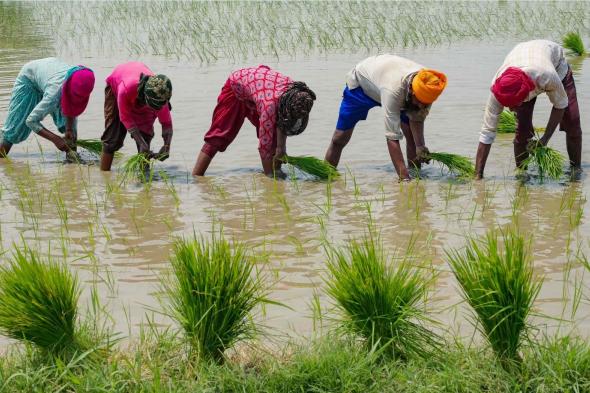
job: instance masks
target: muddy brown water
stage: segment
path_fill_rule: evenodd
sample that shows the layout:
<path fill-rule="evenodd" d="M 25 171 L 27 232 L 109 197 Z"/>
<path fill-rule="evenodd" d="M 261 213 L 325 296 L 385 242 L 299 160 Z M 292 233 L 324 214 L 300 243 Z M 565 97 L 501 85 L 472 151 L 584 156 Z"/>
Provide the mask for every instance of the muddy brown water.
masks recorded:
<path fill-rule="evenodd" d="M 310 335 L 314 326 L 310 304 L 317 293 L 324 308 L 331 305 L 324 293 L 325 255 L 321 242 L 324 235 L 334 244 L 344 246 L 349 238 L 361 236 L 367 229 L 368 207 L 389 253 L 413 243 L 420 260 L 430 261 L 439 274 L 428 305 L 442 325 L 464 333 L 470 330 L 457 288 L 444 258 L 445 250 L 463 245 L 466 235 L 482 234 L 489 229 L 515 223 L 533 239 L 535 273 L 545 280 L 537 303 L 538 311 L 554 318 L 574 319 L 580 332 L 587 331 L 590 302 L 584 298 L 573 318 L 570 311 L 576 281 L 590 287 L 590 281 L 572 254 L 588 251 L 589 220 L 584 212 L 589 185 L 585 174 L 579 182 L 522 183 L 515 178 L 511 136 L 500 135 L 493 146 L 486 170 L 486 181 L 459 183 L 432 164 L 422 169 L 423 180 L 406 185 L 398 184 L 385 146 L 381 108 L 371 110 L 368 121 L 360 123 L 342 157 L 340 170 L 347 175 L 327 189 L 326 183 L 312 181 L 299 174 L 296 181 L 274 181 L 261 175 L 255 130 L 247 123 L 227 152 L 217 155 L 206 177 L 195 180 L 189 175 L 209 124 L 218 92 L 232 69 L 264 63 L 310 85 L 318 95 L 306 133 L 288 140 L 289 154 L 323 156 L 333 132 L 346 72 L 367 54 L 329 55 L 283 61 L 263 58 L 238 64 L 219 63 L 207 66 L 154 57 L 63 58 L 73 64 L 82 63 L 94 69 L 98 81 L 86 113 L 79 119 L 80 138 L 100 138 L 103 126 L 103 81 L 115 65 L 130 60 L 144 60 L 155 72 L 167 74 L 174 83 L 173 114 L 175 132 L 170 159 L 156 167 L 166 173 L 169 182 L 157 175 L 150 189 L 134 183 L 117 190 L 116 173 L 101 173 L 94 160 L 88 165 L 63 165 L 63 156 L 48 143 L 35 137 L 13 148 L 10 162 L 0 161 L 0 201 L 1 245 L 4 252 L 24 241 L 54 255 L 64 257 L 83 280 L 85 303 L 92 283 L 96 281 L 103 299 L 109 306 L 118 330 L 132 335 L 157 305 L 158 280 L 169 265 L 169 254 L 174 237 L 197 233 L 206 235 L 221 228 L 227 237 L 248 243 L 261 257 L 260 266 L 268 275 L 271 299 L 285 303 L 289 308 L 268 307 L 258 320 L 275 333 L 291 335 Z M 497 42 L 466 42 L 440 47 L 393 51 L 448 74 L 449 86 L 434 106 L 425 126 L 429 149 L 474 156 L 491 77 L 516 40 Z M 24 63 L 39 56 L 37 50 L 0 49 L 0 125 L 4 122 L 13 80 Z M 587 61 L 573 60 L 584 129 L 590 124 Z M 545 96 L 538 100 L 534 124 L 544 126 L 551 107 Z M 565 154 L 564 133 L 556 132 L 550 144 Z M 127 156 L 134 153 L 134 145 L 129 138 L 122 152 Z M 540 317 L 538 321 L 555 329 L 556 321 Z M 165 317 L 155 316 L 161 324 L 171 323 Z M 155 149 L 161 145 L 161 138 L 154 138 Z M 589 151 L 588 139 L 584 139 L 584 153 Z M 66 210 L 55 207 L 62 202 Z"/>

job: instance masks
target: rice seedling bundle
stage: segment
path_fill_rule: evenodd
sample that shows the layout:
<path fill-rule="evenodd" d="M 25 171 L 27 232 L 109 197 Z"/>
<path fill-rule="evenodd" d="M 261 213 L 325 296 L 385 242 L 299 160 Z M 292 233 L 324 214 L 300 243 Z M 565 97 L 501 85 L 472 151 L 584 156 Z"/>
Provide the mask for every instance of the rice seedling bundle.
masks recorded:
<path fill-rule="evenodd" d="M 283 159 L 284 162 L 295 167 L 304 172 L 314 176 L 322 180 L 333 180 L 339 177 L 339 173 L 336 168 L 327 162 L 311 156 L 285 156 Z"/>
<path fill-rule="evenodd" d="M 412 356 L 424 356 L 433 352 L 439 345 L 438 336 L 423 325 L 428 321 L 423 306 L 431 282 L 426 278 L 404 258 L 393 266 L 384 253 L 380 240 L 371 235 L 360 241 L 351 241 L 345 250 L 333 248 L 328 250 L 328 264 L 329 276 L 325 279 L 327 286 L 327 293 L 334 301 L 337 308 L 342 316 L 341 321 L 345 329 L 362 338 L 371 347 L 377 347 L 385 354 L 402 359 L 406 359 Z"/>
<path fill-rule="evenodd" d="M 76 141 L 76 145 L 88 151 L 93 154 L 98 155 L 100 155 L 102 151 L 102 141 L 98 139 L 77 139 Z"/>
<path fill-rule="evenodd" d="M 254 336 L 258 331 L 252 320 L 253 309 L 262 303 L 271 303 L 267 298 L 267 293 L 262 280 L 255 270 L 255 265 L 241 244 L 231 244 L 222 238 L 213 236 L 209 242 L 202 238 L 180 239 L 175 242 L 171 259 L 172 274 L 162 281 L 168 301 L 165 306 L 167 313 L 181 325 L 192 347 L 199 357 L 208 361 L 222 362 L 225 350 L 232 347 L 237 342 Z"/>
<path fill-rule="evenodd" d="M 145 154 L 139 153 L 132 156 L 124 162 L 120 170 L 120 178 L 122 183 L 123 183 L 131 179 L 136 179 L 145 182 L 151 180 L 151 177 L 153 164 L 152 160 L 148 158 Z"/>
<path fill-rule="evenodd" d="M 565 158 L 559 151 L 547 146 L 538 145 L 529 151 L 529 155 L 523 163 L 523 167 L 536 166 L 538 171 L 540 179 L 547 177 L 557 180 L 563 175 L 563 166 L 565 162 Z"/>
<path fill-rule="evenodd" d="M 498 133 L 515 133 L 517 126 L 516 115 L 511 111 L 504 109 L 499 116 L 497 130 Z"/>
<path fill-rule="evenodd" d="M 456 174 L 462 178 L 467 178 L 475 176 L 475 170 L 474 166 L 470 160 L 466 157 L 459 155 L 450 153 L 438 152 L 430 152 L 428 158 L 438 162 L 444 166 L 448 168 L 449 171 Z"/>
<path fill-rule="evenodd" d="M 74 348 L 77 344 L 76 325 L 80 290 L 77 278 L 71 274 L 66 266 L 50 261 L 43 261 L 37 253 L 29 248 L 25 247 L 14 252 L 7 265 L 0 267 L 0 332 L 8 337 L 33 343 L 40 348 L 51 353 L 61 353 L 65 350 Z"/>
<path fill-rule="evenodd" d="M 474 324 L 487 340 L 498 357 L 507 365 L 520 361 L 519 350 L 524 336 L 530 326 L 527 320 L 532 311 L 533 305 L 541 286 L 541 281 L 534 283 L 532 262 L 528 242 L 520 235 L 511 230 L 501 235 L 502 244 L 499 244 L 497 232 L 490 232 L 482 239 L 469 239 L 464 250 L 447 251 L 447 258 L 454 274 L 461 288 L 462 295 L 474 311 Z"/>
<path fill-rule="evenodd" d="M 579 33 L 575 32 L 568 32 L 563 38 L 563 47 L 567 49 L 573 53 L 579 56 L 585 56 L 586 54 L 583 41 Z"/>

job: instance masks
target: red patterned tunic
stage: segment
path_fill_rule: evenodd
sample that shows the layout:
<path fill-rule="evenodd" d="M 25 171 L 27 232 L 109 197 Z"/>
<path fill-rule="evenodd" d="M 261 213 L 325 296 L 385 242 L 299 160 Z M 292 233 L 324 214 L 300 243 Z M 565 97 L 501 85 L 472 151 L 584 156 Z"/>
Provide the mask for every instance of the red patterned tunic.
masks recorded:
<path fill-rule="evenodd" d="M 272 159 L 274 153 L 273 148 L 276 144 L 276 123 L 278 104 L 280 96 L 287 90 L 292 81 L 292 79 L 264 65 L 260 65 L 256 67 L 246 68 L 234 71 L 230 76 L 228 81 L 236 97 L 250 105 L 254 106 L 259 119 L 258 135 L 259 141 L 259 149 L 262 159 Z"/>

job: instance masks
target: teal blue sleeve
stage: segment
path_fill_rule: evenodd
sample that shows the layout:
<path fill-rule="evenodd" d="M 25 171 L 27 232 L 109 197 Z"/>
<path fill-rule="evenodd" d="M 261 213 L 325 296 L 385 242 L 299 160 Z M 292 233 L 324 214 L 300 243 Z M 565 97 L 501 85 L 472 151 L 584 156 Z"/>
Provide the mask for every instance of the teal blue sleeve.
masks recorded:
<path fill-rule="evenodd" d="M 49 83 L 44 92 L 42 100 L 38 103 L 28 117 L 27 116 L 26 124 L 33 132 L 38 133 L 44 128 L 41 122 L 45 117 L 53 112 L 58 108 L 59 104 L 61 88 L 61 83 Z"/>

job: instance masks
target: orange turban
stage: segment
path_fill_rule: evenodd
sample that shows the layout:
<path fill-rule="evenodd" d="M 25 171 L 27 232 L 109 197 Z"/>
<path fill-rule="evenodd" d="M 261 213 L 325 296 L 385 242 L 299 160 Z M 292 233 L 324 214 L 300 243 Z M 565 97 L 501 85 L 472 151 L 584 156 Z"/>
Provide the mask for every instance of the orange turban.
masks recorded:
<path fill-rule="evenodd" d="M 446 86 L 447 82 L 447 78 L 445 74 L 435 70 L 429 69 L 422 69 L 413 77 L 412 84 L 413 93 L 420 102 L 424 104 L 430 104 L 434 102 L 442 92 Z"/>

